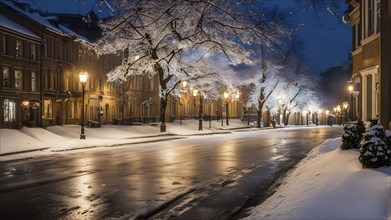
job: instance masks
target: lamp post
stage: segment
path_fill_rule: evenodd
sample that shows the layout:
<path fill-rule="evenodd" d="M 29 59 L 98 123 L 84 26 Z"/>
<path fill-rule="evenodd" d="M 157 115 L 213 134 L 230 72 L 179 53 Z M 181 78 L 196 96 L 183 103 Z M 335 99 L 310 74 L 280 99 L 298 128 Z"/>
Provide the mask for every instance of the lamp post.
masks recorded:
<path fill-rule="evenodd" d="M 228 92 L 224 92 L 224 98 L 226 101 L 225 102 L 226 118 L 226 125 L 229 126 L 229 108 L 228 110 L 229 105 L 228 100 L 226 100 L 228 98 L 229 94 Z"/>
<path fill-rule="evenodd" d="M 347 122 L 348 116 L 348 110 L 349 104 L 347 101 L 343 103 L 343 108 L 345 111 L 345 122 Z"/>
<path fill-rule="evenodd" d="M 283 121 L 282 114 L 283 109 L 282 105 L 283 107 L 282 95 L 278 95 L 277 99 L 278 97 L 279 111 L 279 117 L 278 115 L 279 119 L 278 117 L 279 121 L 279 125 L 281 126 L 283 122 L 281 121 Z"/>
<path fill-rule="evenodd" d="M 200 92 L 199 97 L 200 97 L 199 112 L 198 116 L 199 118 L 199 130 L 203 130 L 202 119 L 202 96 Z M 193 91 L 193 95 L 195 98 L 198 94 L 198 91 L 199 90 L 195 89 Z"/>
<path fill-rule="evenodd" d="M 354 89 L 352 85 L 351 84 L 348 88 L 350 95 L 350 119 L 354 121 L 355 119 L 354 107 L 353 100 L 353 89 Z"/>
<path fill-rule="evenodd" d="M 81 130 L 80 139 L 85 139 L 84 126 L 84 103 L 85 85 L 86 84 L 88 77 L 88 73 L 87 73 L 84 68 L 79 74 L 80 81 L 82 84 L 82 104 L 81 121 Z"/>
<path fill-rule="evenodd" d="M 341 113 L 341 108 L 339 104 L 336 108 L 337 113 L 339 117 L 338 122 L 338 123 L 340 126 L 342 122 Z"/>

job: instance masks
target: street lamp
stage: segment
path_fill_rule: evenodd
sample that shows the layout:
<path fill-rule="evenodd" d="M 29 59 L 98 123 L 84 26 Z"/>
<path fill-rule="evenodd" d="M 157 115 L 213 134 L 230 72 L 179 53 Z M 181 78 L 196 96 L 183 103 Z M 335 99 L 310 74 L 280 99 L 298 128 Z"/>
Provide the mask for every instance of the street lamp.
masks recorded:
<path fill-rule="evenodd" d="M 186 81 L 188 80 L 182 80 L 182 86 L 185 88 L 186 87 L 188 82 Z"/>
<path fill-rule="evenodd" d="M 203 121 L 202 116 L 202 96 L 200 92 L 199 98 L 200 96 L 199 112 L 199 130 L 203 130 L 202 119 Z M 193 92 L 193 96 L 195 97 L 197 96 L 199 91 L 196 89 L 194 89 Z"/>
<path fill-rule="evenodd" d="M 229 105 L 228 101 L 229 100 L 225 101 L 226 117 L 226 125 L 229 126 L 229 108 L 228 110 Z M 225 100 L 229 97 L 229 93 L 228 92 L 224 92 L 224 96 Z"/>
<path fill-rule="evenodd" d="M 349 104 L 347 101 L 343 103 L 343 108 L 345 111 L 345 123 L 347 121 L 348 115 L 347 111 L 348 111 Z"/>
<path fill-rule="evenodd" d="M 84 68 L 79 74 L 80 81 L 82 84 L 82 104 L 81 121 L 81 130 L 80 139 L 85 139 L 84 126 L 84 103 L 85 85 L 86 84 L 88 77 L 88 73 L 87 73 Z"/>
<path fill-rule="evenodd" d="M 350 95 L 350 112 L 351 110 L 350 115 L 351 120 L 355 120 L 354 116 L 354 112 L 353 97 L 353 89 L 354 89 L 352 85 L 351 84 L 348 88 Z"/>
<path fill-rule="evenodd" d="M 340 126 L 342 122 L 341 113 L 341 108 L 339 104 L 336 108 L 337 115 L 339 116 L 338 123 Z"/>

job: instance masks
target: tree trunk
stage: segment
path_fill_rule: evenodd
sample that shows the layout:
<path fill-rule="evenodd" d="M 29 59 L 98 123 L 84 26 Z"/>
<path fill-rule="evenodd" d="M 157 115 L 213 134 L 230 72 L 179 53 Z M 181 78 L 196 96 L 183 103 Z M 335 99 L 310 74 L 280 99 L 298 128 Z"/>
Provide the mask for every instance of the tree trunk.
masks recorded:
<path fill-rule="evenodd" d="M 164 132 L 166 131 L 166 127 L 165 123 L 166 121 L 165 116 L 166 116 L 165 112 L 166 114 L 167 99 L 165 97 L 161 97 L 160 100 L 160 122 L 161 120 L 160 132 Z"/>
<path fill-rule="evenodd" d="M 289 118 L 291 113 L 287 113 L 286 117 L 285 126 L 287 126 L 289 122 Z"/>
<path fill-rule="evenodd" d="M 261 125 L 262 118 L 263 108 L 263 104 L 265 104 L 261 101 L 260 100 L 258 104 L 257 119 L 257 127 L 259 128 L 263 127 Z"/>
<path fill-rule="evenodd" d="M 261 125 L 262 111 L 263 110 L 258 110 L 257 113 L 257 126 L 258 128 L 263 127 Z"/>

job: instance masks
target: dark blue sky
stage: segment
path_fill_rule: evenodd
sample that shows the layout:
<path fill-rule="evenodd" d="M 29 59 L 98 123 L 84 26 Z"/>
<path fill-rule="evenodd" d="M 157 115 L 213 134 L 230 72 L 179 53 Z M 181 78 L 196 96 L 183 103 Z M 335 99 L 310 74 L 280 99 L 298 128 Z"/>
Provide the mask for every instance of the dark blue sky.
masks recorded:
<path fill-rule="evenodd" d="M 340 65 L 348 60 L 348 53 L 351 47 L 351 30 L 350 25 L 346 25 L 325 10 L 321 10 L 316 17 L 312 10 L 304 11 L 299 8 L 294 0 L 270 0 L 270 2 L 286 9 L 291 8 L 294 13 L 292 18 L 294 23 L 301 25 L 298 31 L 299 35 L 306 41 L 306 49 L 304 53 L 310 64 L 319 71 L 323 72 L 331 67 Z M 18 0 L 30 4 L 32 8 L 39 8 L 43 11 L 80 14 L 85 14 L 93 9 L 96 13 L 107 14 L 111 11 L 104 1 L 94 0 Z M 344 11 L 347 5 L 341 4 L 341 8 L 337 11 L 340 13 Z"/>

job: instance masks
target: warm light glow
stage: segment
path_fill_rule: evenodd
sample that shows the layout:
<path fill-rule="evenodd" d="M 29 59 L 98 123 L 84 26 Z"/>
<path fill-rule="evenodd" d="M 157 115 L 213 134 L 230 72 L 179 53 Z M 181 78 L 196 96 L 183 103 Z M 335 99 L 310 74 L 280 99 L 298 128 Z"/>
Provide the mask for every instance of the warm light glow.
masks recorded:
<path fill-rule="evenodd" d="M 28 107 L 29 103 L 29 101 L 28 100 L 24 100 L 23 102 L 22 100 L 22 106 L 24 107 Z"/>
<path fill-rule="evenodd" d="M 348 108 L 348 103 L 346 102 L 343 103 L 343 108 L 346 109 Z"/>
<path fill-rule="evenodd" d="M 193 91 L 193 96 L 197 96 L 198 92 L 197 88 L 196 90 L 195 88 Z"/>
<path fill-rule="evenodd" d="M 351 93 L 353 90 L 353 86 L 349 86 L 348 88 Z"/>
<path fill-rule="evenodd" d="M 80 82 L 84 84 L 85 83 L 86 83 L 88 78 L 88 74 L 85 70 L 84 68 L 79 74 Z"/>
<path fill-rule="evenodd" d="M 329 114 L 329 110 L 326 110 L 326 114 L 328 115 Z"/>
<path fill-rule="evenodd" d="M 320 114 L 322 114 L 323 110 L 321 109 L 319 109 L 318 112 Z"/>
<path fill-rule="evenodd" d="M 185 87 L 187 86 L 187 80 L 183 80 L 182 82 L 182 86 Z"/>
<path fill-rule="evenodd" d="M 224 98 L 228 98 L 229 95 L 228 92 L 224 92 Z"/>
<path fill-rule="evenodd" d="M 140 57 L 141 56 L 137 55 L 134 57 L 135 61 L 139 59 Z"/>
<path fill-rule="evenodd" d="M 339 104 L 336 109 L 339 113 L 341 110 L 341 106 Z"/>
<path fill-rule="evenodd" d="M 240 95 L 240 92 L 237 92 L 235 95 L 235 99 L 239 99 Z"/>
<path fill-rule="evenodd" d="M 334 112 L 338 111 L 337 110 L 336 106 L 334 109 L 333 107 Z"/>

